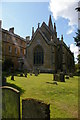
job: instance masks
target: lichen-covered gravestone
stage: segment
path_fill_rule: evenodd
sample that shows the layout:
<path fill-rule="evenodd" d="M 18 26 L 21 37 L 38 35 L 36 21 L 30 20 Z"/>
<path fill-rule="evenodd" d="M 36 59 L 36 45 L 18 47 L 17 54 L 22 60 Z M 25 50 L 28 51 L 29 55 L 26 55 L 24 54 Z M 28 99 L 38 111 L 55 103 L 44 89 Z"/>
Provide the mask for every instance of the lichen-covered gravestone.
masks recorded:
<path fill-rule="evenodd" d="M 26 99 L 22 100 L 22 118 L 23 120 L 26 119 L 27 119 L 27 120 L 31 118 L 31 120 L 34 119 L 34 120 L 37 119 L 46 120 L 50 120 L 50 107 L 49 109 L 50 105 L 51 104 L 47 104 L 41 101 L 40 101 L 33 99 Z"/>
<path fill-rule="evenodd" d="M 17 117 L 17 120 L 21 119 L 20 118 L 20 95 L 19 91 L 11 87 L 5 86 L 3 87 L 2 88 L 2 119 L 10 119 L 8 118 L 12 119 L 16 119 Z"/>
<path fill-rule="evenodd" d="M 54 74 L 54 81 L 65 82 L 65 76 L 63 72 L 58 73 L 60 74 Z"/>

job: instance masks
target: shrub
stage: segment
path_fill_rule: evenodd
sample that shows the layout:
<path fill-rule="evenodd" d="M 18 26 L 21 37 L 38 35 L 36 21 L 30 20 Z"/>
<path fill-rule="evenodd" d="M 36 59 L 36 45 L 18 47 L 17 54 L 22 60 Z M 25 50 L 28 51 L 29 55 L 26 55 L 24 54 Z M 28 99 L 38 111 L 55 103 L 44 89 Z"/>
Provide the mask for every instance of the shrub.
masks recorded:
<path fill-rule="evenodd" d="M 11 69 L 13 66 L 14 68 L 14 65 L 12 61 L 12 59 L 6 59 L 6 60 L 2 62 L 2 70 L 5 71 Z"/>

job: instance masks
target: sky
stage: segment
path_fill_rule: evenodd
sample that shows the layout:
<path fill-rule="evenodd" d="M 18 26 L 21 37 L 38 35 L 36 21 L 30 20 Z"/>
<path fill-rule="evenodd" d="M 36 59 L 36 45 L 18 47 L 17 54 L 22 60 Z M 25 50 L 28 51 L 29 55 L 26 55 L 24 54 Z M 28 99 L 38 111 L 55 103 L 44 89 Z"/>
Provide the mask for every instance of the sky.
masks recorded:
<path fill-rule="evenodd" d="M 37 2 L 36 1 L 36 0 L 30 2 L 25 0 L 23 0 L 23 2 L 20 0 L 18 0 L 16 3 L 15 0 L 12 0 L 12 2 L 8 2 L 11 0 L 3 0 L 0 5 L 0 18 L 2 21 L 2 28 L 9 30 L 10 27 L 14 27 L 14 32 L 24 38 L 27 36 L 31 36 L 32 34 L 32 28 L 33 26 L 35 31 L 36 30 L 38 26 L 38 23 L 40 23 L 40 27 L 43 22 L 45 22 L 48 26 L 49 16 L 50 15 L 51 15 L 53 24 L 56 23 L 57 34 L 60 39 L 63 33 L 64 41 L 68 46 L 70 46 L 71 51 L 74 52 L 75 59 L 77 57 L 78 53 L 78 48 L 75 46 L 73 37 L 76 36 L 75 32 L 77 31 L 78 25 L 78 14 L 75 9 L 78 5 L 78 0 L 45 0 L 41 0 Z"/>

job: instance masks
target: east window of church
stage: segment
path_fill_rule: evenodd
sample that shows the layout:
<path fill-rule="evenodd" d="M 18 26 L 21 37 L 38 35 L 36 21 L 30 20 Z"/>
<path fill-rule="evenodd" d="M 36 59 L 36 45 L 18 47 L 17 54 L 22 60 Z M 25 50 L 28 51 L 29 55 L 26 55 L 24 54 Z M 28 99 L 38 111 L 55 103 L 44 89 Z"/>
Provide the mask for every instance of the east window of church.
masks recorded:
<path fill-rule="evenodd" d="M 43 50 L 41 46 L 37 46 L 34 50 L 34 65 L 42 65 L 44 62 L 44 55 Z"/>

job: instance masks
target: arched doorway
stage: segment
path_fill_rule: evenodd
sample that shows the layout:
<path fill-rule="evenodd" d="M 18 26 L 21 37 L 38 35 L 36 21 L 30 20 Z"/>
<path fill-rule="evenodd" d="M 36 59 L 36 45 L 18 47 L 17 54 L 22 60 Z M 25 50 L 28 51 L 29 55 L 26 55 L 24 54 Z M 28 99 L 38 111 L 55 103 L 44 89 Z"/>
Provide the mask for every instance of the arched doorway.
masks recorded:
<path fill-rule="evenodd" d="M 44 57 L 43 48 L 40 46 L 36 46 L 34 50 L 34 56 L 33 54 L 34 58 L 34 62 L 33 60 L 34 65 L 43 65 L 44 61 Z"/>

